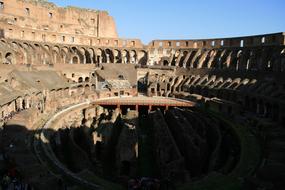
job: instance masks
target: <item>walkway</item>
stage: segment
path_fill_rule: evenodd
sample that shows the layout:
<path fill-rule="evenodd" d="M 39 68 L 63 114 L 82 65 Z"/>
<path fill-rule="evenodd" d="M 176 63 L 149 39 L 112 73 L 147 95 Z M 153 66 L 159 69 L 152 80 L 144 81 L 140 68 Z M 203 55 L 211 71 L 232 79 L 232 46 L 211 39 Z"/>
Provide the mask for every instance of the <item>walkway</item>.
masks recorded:
<path fill-rule="evenodd" d="M 143 106 L 154 106 L 173 107 L 191 107 L 195 106 L 195 103 L 193 102 L 180 99 L 163 97 L 152 97 L 141 96 L 137 97 L 114 97 L 110 98 L 100 99 L 92 103 L 92 104 L 99 105 L 118 105 L 116 106 L 124 105 Z"/>

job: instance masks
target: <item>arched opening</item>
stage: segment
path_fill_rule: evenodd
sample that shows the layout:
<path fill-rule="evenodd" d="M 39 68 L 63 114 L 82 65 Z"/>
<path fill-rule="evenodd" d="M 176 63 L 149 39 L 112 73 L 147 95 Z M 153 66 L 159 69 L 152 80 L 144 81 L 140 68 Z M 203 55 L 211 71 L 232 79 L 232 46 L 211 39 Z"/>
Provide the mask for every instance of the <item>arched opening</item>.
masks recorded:
<path fill-rule="evenodd" d="M 131 52 L 130 50 L 130 63 L 132 64 L 136 64 L 137 60 L 137 55 L 136 51 L 132 50 Z"/>
<path fill-rule="evenodd" d="M 77 63 L 80 64 L 84 64 L 86 63 L 85 59 L 84 50 L 83 48 L 79 49 L 75 48 L 77 47 L 73 47 L 72 46 L 71 51 L 73 54 L 73 55 L 77 57 L 78 59 Z"/>
<path fill-rule="evenodd" d="M 191 51 L 190 55 L 187 61 L 186 66 L 188 69 L 190 67 L 193 59 L 196 53 L 196 51 Z"/>
<path fill-rule="evenodd" d="M 103 50 L 101 49 L 97 49 L 96 52 L 96 62 L 97 64 L 101 64 L 106 62 Z"/>
<path fill-rule="evenodd" d="M 176 66 L 176 62 L 178 66 L 179 62 L 177 62 L 178 60 L 179 54 L 180 56 L 180 51 L 178 50 L 174 51 L 176 50 L 172 50 L 172 57 L 171 55 L 172 59 L 170 59 L 171 65 L 172 66 Z"/>
<path fill-rule="evenodd" d="M 157 83 L 157 92 L 161 91 L 160 90 L 160 85 L 161 84 Z"/>
<path fill-rule="evenodd" d="M 244 40 L 240 40 L 240 47 L 244 47 Z"/>
<path fill-rule="evenodd" d="M 240 70 L 241 68 L 241 64 L 243 53 L 242 49 L 241 51 L 240 49 L 237 53 L 237 58 L 235 70 Z"/>
<path fill-rule="evenodd" d="M 67 56 L 66 52 L 63 50 L 61 50 L 60 56 L 63 64 L 66 64 L 66 60 Z"/>
<path fill-rule="evenodd" d="M 110 49 L 106 49 L 105 53 L 106 51 L 106 63 L 114 63 L 114 56 L 111 50 Z"/>
<path fill-rule="evenodd" d="M 182 56 L 179 62 L 179 67 L 183 67 L 184 65 L 183 66 L 184 62 L 184 61 L 187 55 L 187 51 L 184 51 Z"/>
<path fill-rule="evenodd" d="M 114 59 L 114 63 L 120 63 L 121 62 L 121 58 L 120 51 L 116 49 L 114 51 L 113 49 Z"/>
<path fill-rule="evenodd" d="M 54 64 L 56 64 L 61 62 L 61 58 L 60 54 L 56 51 L 53 51 L 53 60 Z"/>
<path fill-rule="evenodd" d="M 79 64 L 79 60 L 77 56 L 74 56 L 72 59 L 72 64 Z"/>
<path fill-rule="evenodd" d="M 170 89 L 170 83 L 168 83 L 167 86 L 167 91 L 171 90 Z"/>
<path fill-rule="evenodd" d="M 90 82 L 90 78 L 89 77 L 85 77 L 85 82 Z"/>
<path fill-rule="evenodd" d="M 193 68 L 197 68 L 198 66 L 199 61 L 202 55 L 202 53 L 201 52 L 197 52 L 195 57 L 197 58 L 193 59 L 193 63 L 192 66 Z"/>
<path fill-rule="evenodd" d="M 163 66 L 168 66 L 169 64 L 170 63 L 166 60 L 163 61 Z"/>
<path fill-rule="evenodd" d="M 138 92 L 143 93 L 145 93 L 147 90 L 147 78 L 149 77 L 143 77 L 138 80 L 138 84 L 137 89 L 138 87 Z"/>
<path fill-rule="evenodd" d="M 129 63 L 129 52 L 127 50 L 123 50 L 122 53 L 122 63 L 126 64 Z"/>
<path fill-rule="evenodd" d="M 82 83 L 83 82 L 83 78 L 81 77 L 78 78 L 78 83 Z"/>
<path fill-rule="evenodd" d="M 229 88 L 234 89 L 239 85 L 239 82 L 237 81 L 233 82 L 229 87 Z"/>
<path fill-rule="evenodd" d="M 147 65 L 147 53 L 144 51 L 140 51 L 138 54 L 138 64 L 143 65 Z"/>
<path fill-rule="evenodd" d="M 92 62 L 91 56 L 89 52 L 90 51 L 85 51 L 85 54 L 86 64 L 91 64 Z"/>
<path fill-rule="evenodd" d="M 125 79 L 123 75 L 119 75 L 118 78 L 120 80 L 124 80 Z"/>
<path fill-rule="evenodd" d="M 203 68 L 208 68 L 208 65 L 212 65 L 210 64 L 209 63 L 209 62 L 211 58 L 215 53 L 215 51 L 213 50 L 209 51 L 207 54 L 207 51 L 205 57 L 204 55 L 204 60 L 200 63 L 200 67 Z"/>
<path fill-rule="evenodd" d="M 48 52 L 50 49 L 48 45 L 44 45 L 44 47 Z"/>
<path fill-rule="evenodd" d="M 26 109 L 26 103 L 24 98 L 22 101 L 22 109 Z"/>
<path fill-rule="evenodd" d="M 6 53 L 5 57 L 4 64 L 13 64 L 13 57 L 12 53 L 8 52 L 9 53 Z"/>

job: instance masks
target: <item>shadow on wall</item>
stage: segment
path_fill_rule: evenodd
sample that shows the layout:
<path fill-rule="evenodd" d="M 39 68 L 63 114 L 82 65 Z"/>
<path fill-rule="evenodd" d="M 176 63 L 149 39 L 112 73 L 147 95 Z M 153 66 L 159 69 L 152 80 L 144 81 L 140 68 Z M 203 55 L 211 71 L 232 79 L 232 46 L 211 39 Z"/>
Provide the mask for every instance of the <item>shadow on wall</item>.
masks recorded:
<path fill-rule="evenodd" d="M 44 153 L 36 149 L 40 147 L 40 142 L 36 143 L 33 138 L 34 134 L 38 133 L 37 131 L 33 131 L 27 130 L 26 126 L 14 125 L 6 125 L 0 132 L 0 153 L 3 157 L 3 160 L 0 160 L 0 171 L 1 185 L 2 189 L 13 188 L 24 186 L 25 189 L 31 189 L 36 183 L 37 188 L 44 190 L 49 188 L 45 185 L 47 184 L 51 185 L 57 189 L 66 189 L 67 185 L 62 182 L 65 181 L 69 186 L 75 183 L 68 181 L 59 173 L 54 173 L 47 170 L 41 163 L 48 160 L 39 160 L 35 155 Z"/>
<path fill-rule="evenodd" d="M 93 144 L 92 128 L 88 128 L 84 126 L 78 128 L 62 129 L 56 131 L 51 129 L 39 130 L 28 130 L 25 126 L 15 125 L 6 125 L 0 132 L 0 155 L 3 155 L 3 161 L 0 160 L 0 179 L 3 185 L 2 189 L 8 188 L 16 184 L 20 185 L 33 187 L 37 189 L 48 190 L 51 185 L 57 189 L 62 190 L 71 188 L 90 189 L 94 189 L 97 183 L 107 189 L 116 189 L 120 190 L 124 188 L 116 184 L 103 179 L 101 174 L 92 174 L 102 165 L 98 166 L 99 162 L 93 159 L 95 154 L 103 160 L 107 158 L 112 158 L 112 161 L 105 164 L 103 163 L 102 167 L 106 167 L 107 164 L 114 168 L 116 155 L 108 156 L 109 152 L 103 151 L 102 147 L 97 144 L 99 143 Z M 62 171 L 62 168 L 66 168 L 74 172 L 74 175 L 81 178 L 85 178 L 95 184 L 81 182 L 81 180 L 76 180 Z M 47 142 L 40 138 L 41 133 L 48 137 L 49 141 Z M 45 150 L 49 151 L 49 147 L 51 148 L 53 153 L 48 157 Z M 63 165 L 60 167 L 54 166 L 57 159 Z M 52 160 L 54 154 L 55 160 Z M 108 147 L 111 146 L 107 142 Z"/>
<path fill-rule="evenodd" d="M 0 29 L 0 38 L 4 38 L 4 30 L 2 29 Z"/>

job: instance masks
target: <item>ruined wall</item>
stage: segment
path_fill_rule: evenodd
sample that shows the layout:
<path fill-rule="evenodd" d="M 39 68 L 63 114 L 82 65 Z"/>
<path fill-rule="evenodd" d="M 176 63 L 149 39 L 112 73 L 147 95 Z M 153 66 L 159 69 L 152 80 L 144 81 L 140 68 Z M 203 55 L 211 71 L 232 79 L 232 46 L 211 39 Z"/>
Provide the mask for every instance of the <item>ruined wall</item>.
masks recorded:
<path fill-rule="evenodd" d="M 57 36 L 54 33 L 60 34 L 63 42 L 70 40 L 64 39 L 66 35 L 72 35 L 70 42 L 75 41 L 75 37 L 80 35 L 93 37 L 114 38 L 118 37 L 114 20 L 106 11 L 91 10 L 73 7 L 57 7 L 55 4 L 44 1 L 32 0 L 0 0 L 1 4 L 0 13 L 1 17 L 0 21 L 1 25 L 5 31 L 6 37 L 30 40 L 35 40 L 37 34 L 41 33 L 41 37 L 43 41 L 48 41 L 52 42 L 56 41 Z"/>
<path fill-rule="evenodd" d="M 264 46 L 281 45 L 285 45 L 284 41 L 285 39 L 285 33 L 271 33 L 273 34 L 269 34 L 250 36 L 237 37 L 227 38 L 203 39 L 175 40 L 155 40 L 151 41 L 148 45 L 149 48 L 211 48 L 232 47 L 243 47 Z"/>

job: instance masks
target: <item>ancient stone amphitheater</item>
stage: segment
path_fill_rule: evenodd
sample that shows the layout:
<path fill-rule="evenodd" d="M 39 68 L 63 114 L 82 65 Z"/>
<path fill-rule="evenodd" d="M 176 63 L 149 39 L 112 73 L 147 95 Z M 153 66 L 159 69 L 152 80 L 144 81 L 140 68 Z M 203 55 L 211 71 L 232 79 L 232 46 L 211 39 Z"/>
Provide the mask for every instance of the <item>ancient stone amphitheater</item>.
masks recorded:
<path fill-rule="evenodd" d="M 62 8 L 42 0 L 0 0 L 0 152 L 0 174 L 2 186 L 8 189 L 21 183 L 24 189 L 44 190 L 53 188 L 58 189 L 104 189 L 108 190 L 125 189 L 134 189 L 137 184 L 142 189 L 214 190 L 245 189 L 284 189 L 285 165 L 285 33 L 279 33 L 219 39 L 183 40 L 153 40 L 146 46 L 137 39 L 122 39 L 118 37 L 114 20 L 107 12 L 73 7 Z"/>

